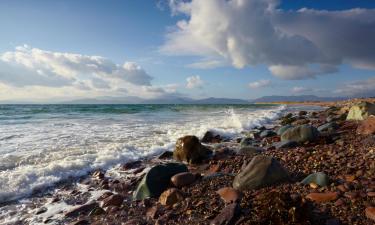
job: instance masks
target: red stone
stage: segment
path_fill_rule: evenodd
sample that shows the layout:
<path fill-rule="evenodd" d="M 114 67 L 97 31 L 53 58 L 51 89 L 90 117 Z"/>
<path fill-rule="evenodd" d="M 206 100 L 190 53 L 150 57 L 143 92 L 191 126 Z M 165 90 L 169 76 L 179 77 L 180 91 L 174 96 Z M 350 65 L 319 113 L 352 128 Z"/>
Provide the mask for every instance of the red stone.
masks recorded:
<path fill-rule="evenodd" d="M 365 210 L 366 217 L 370 219 L 375 221 L 375 207 L 367 207 Z"/>
<path fill-rule="evenodd" d="M 367 135 L 371 134 L 375 134 L 375 116 L 369 116 L 367 119 L 363 120 L 359 126 L 358 125 L 357 132 L 359 134 Z"/>
<path fill-rule="evenodd" d="M 239 201 L 241 197 L 241 193 L 235 189 L 230 187 L 226 187 L 219 189 L 217 192 L 224 201 L 226 203 L 230 203 L 234 202 Z"/>
<path fill-rule="evenodd" d="M 337 192 L 327 192 L 323 193 L 310 193 L 305 197 L 311 200 L 319 203 L 322 202 L 326 202 L 336 200 L 338 196 Z"/>

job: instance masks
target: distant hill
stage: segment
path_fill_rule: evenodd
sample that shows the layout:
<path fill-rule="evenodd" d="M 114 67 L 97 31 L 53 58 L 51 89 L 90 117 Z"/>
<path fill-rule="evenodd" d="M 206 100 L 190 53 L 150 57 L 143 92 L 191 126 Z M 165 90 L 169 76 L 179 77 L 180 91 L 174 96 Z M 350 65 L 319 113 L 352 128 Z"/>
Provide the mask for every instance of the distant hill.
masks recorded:
<path fill-rule="evenodd" d="M 329 101 L 338 101 L 347 99 L 349 98 L 341 97 L 320 97 L 313 95 L 300 95 L 296 96 L 263 96 L 263 97 L 251 100 L 249 101 L 253 103 L 262 102 L 297 102 L 316 101 L 324 101 L 322 102 Z"/>

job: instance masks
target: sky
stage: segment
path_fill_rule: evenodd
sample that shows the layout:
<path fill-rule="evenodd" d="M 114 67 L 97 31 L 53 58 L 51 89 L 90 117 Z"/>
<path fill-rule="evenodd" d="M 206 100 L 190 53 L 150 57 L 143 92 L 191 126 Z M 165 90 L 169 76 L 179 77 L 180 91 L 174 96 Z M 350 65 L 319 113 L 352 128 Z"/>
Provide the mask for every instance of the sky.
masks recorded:
<path fill-rule="evenodd" d="M 345 96 L 354 97 L 375 96 L 375 1 L 371 0 L 206 0 L 79 0 L 34 0 L 1 0 L 0 8 L 0 101 L 17 101 L 56 102 L 75 99 L 116 97 L 123 98 L 134 96 L 147 99 L 184 97 L 195 98 L 217 97 L 251 99 L 268 95 L 294 95 L 311 94 L 319 96 Z"/>

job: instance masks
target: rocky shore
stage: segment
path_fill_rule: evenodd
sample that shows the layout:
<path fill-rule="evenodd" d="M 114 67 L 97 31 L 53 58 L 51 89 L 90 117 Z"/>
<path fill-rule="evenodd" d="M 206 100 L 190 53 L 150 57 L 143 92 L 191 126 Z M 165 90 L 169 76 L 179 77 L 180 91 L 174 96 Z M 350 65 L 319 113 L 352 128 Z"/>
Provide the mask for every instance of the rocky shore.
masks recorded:
<path fill-rule="evenodd" d="M 18 212 L 24 210 L 24 214 L 11 224 L 124 224 L 252 224 L 256 225 L 271 224 L 310 224 L 323 225 L 356 224 L 371 225 L 375 223 L 375 104 L 357 101 L 329 107 L 322 111 L 314 112 L 302 111 L 285 115 L 279 119 L 273 127 L 258 127 L 243 133 L 243 138 L 232 140 L 208 131 L 201 140 L 194 136 L 181 137 L 176 143 L 175 152 L 168 152 L 139 161 L 129 162 L 114 170 L 104 171 L 96 171 L 74 183 L 63 184 L 48 197 L 38 198 Z"/>

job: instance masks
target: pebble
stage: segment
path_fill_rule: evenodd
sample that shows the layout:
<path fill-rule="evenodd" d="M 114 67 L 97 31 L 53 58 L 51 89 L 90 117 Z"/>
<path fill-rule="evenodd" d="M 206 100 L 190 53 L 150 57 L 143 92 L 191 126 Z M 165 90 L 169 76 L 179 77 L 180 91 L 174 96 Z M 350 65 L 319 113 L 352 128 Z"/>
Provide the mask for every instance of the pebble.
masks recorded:
<path fill-rule="evenodd" d="M 103 200 L 103 207 L 114 206 L 120 207 L 121 206 L 124 199 L 124 197 L 123 196 L 118 194 L 113 194 L 115 195 L 112 195 L 108 197 Z"/>
<path fill-rule="evenodd" d="M 322 202 L 326 202 L 336 200 L 338 196 L 337 192 L 327 192 L 323 193 L 310 193 L 305 197 L 311 200 L 319 203 Z"/>
<path fill-rule="evenodd" d="M 365 213 L 367 218 L 375 221 L 375 207 L 368 207 L 365 209 Z"/>
<path fill-rule="evenodd" d="M 171 206 L 172 205 L 178 202 L 183 200 L 184 199 L 183 195 L 181 191 L 175 188 L 170 188 L 162 193 L 159 198 L 159 202 L 163 205 Z"/>
<path fill-rule="evenodd" d="M 229 224 L 233 224 L 236 217 L 240 212 L 240 209 L 237 203 L 232 203 L 225 207 L 210 223 L 210 225 L 220 225 Z"/>
<path fill-rule="evenodd" d="M 196 177 L 195 175 L 189 172 L 182 172 L 184 173 L 179 173 L 171 177 L 171 181 L 173 184 L 175 186 L 180 188 L 191 184 L 195 181 Z"/>
<path fill-rule="evenodd" d="M 241 193 L 235 189 L 230 187 L 226 187 L 219 189 L 217 192 L 224 201 L 226 203 L 231 203 L 239 201 L 241 197 Z"/>

